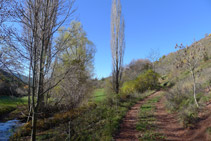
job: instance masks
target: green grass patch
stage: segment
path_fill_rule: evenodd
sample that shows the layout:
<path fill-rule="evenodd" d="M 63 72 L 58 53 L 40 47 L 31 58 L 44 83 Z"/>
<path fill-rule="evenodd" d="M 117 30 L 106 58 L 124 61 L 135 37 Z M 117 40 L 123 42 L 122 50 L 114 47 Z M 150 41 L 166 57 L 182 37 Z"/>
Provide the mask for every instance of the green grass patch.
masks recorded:
<path fill-rule="evenodd" d="M 19 97 L 21 98 L 17 97 L 3 96 L 1 96 L 0 99 L 0 106 L 16 106 L 22 104 L 27 104 L 27 96 L 25 97 Z"/>
<path fill-rule="evenodd" d="M 71 126 L 73 127 L 72 132 L 72 140 L 88 140 L 86 141 L 93 140 L 112 140 L 112 136 L 117 132 L 119 128 L 123 118 L 127 112 L 129 108 L 135 104 L 138 100 L 143 99 L 147 96 L 153 93 L 152 92 L 152 91 L 142 94 L 134 95 L 129 98 L 123 99 L 122 99 L 116 95 L 115 96 L 106 98 L 98 104 L 96 108 L 88 111 L 86 112 L 82 115 L 72 121 L 73 125 Z"/>
<path fill-rule="evenodd" d="M 96 89 L 94 92 L 93 97 L 92 95 L 92 100 L 95 102 L 100 102 L 104 100 L 105 98 L 106 100 L 106 96 L 105 91 L 104 89 Z"/>
<path fill-rule="evenodd" d="M 211 93 L 207 93 L 209 94 L 205 94 L 201 97 L 200 102 L 205 103 L 210 101 L 211 99 Z"/>
<path fill-rule="evenodd" d="M 140 107 L 139 116 L 139 121 L 137 125 L 136 124 L 136 129 L 140 131 L 141 131 L 141 135 L 140 140 L 161 140 L 166 138 L 161 134 L 157 133 L 156 132 L 156 128 L 155 123 L 156 119 L 153 114 L 155 110 L 155 104 L 160 100 L 161 96 L 158 96 L 151 99 L 150 99 L 144 104 Z"/>
<path fill-rule="evenodd" d="M 27 97 L 21 97 L 21 98 L 6 96 L 1 96 L 0 99 L 0 115 L 2 115 L 10 112 L 16 109 L 18 105 L 26 105 L 27 103 Z"/>

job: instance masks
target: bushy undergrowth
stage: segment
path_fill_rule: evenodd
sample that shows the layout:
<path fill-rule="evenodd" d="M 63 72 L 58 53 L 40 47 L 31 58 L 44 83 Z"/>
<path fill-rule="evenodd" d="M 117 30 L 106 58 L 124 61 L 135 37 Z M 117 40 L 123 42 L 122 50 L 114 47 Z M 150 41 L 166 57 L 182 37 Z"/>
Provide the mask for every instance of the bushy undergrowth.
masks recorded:
<path fill-rule="evenodd" d="M 199 110 L 195 105 L 191 104 L 189 105 L 185 108 L 184 108 L 179 112 L 179 116 L 183 126 L 186 128 L 194 128 L 194 126 L 197 122 L 199 118 L 198 119 L 198 114 Z"/>
<path fill-rule="evenodd" d="M 195 104 L 193 96 L 192 87 L 192 86 L 186 83 L 179 83 L 166 93 L 167 105 L 166 107 L 171 111 L 180 113 L 179 114 L 179 117 L 184 127 L 193 127 L 193 126 L 198 119 L 198 115 L 199 109 Z M 197 101 L 200 101 L 203 96 L 202 97 L 203 93 L 199 91 L 201 90 L 200 89 L 198 85 L 197 97 Z"/>
<path fill-rule="evenodd" d="M 69 133 L 71 140 L 112 140 L 112 136 L 117 132 L 120 124 L 122 120 L 129 108 L 133 105 L 139 100 L 144 98 L 152 93 L 152 91 L 141 94 L 132 94 L 128 97 L 122 97 L 118 95 L 114 95 L 108 96 L 108 98 L 101 102 L 96 104 L 95 103 L 89 104 L 83 107 L 63 113 L 56 114 L 51 118 L 38 120 L 37 128 L 39 133 L 38 138 L 42 138 L 42 140 L 54 140 L 69 139 Z M 26 136 L 30 135 L 31 129 L 31 123 L 27 123 L 12 137 L 17 140 L 20 136 Z"/>
<path fill-rule="evenodd" d="M 124 83 L 121 89 L 121 93 L 122 95 L 131 94 L 136 92 L 140 92 L 141 93 L 147 90 L 151 90 L 159 88 L 159 84 L 158 77 L 159 79 L 159 74 L 155 72 L 152 70 L 147 70 L 147 71 L 141 74 L 134 80 L 128 81 Z"/>
<path fill-rule="evenodd" d="M 5 106 L 7 107 L 4 106 L 2 107 L 0 107 L 0 117 L 3 115 L 7 114 L 11 112 L 17 108 L 10 106 Z"/>

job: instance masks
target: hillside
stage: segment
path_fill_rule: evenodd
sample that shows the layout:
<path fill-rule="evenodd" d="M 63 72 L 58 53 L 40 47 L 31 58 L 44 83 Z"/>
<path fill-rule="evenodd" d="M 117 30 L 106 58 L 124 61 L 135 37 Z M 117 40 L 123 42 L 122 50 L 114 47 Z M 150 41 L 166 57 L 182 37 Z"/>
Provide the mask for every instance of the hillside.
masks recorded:
<path fill-rule="evenodd" d="M 0 71 L 0 96 L 23 96 L 27 94 L 27 92 L 25 88 L 26 88 L 26 83 L 25 83 L 27 79 L 27 77 L 20 75 L 19 75 L 16 77 L 15 77 L 11 74 L 5 71 L 1 70 Z M 18 79 L 19 78 L 21 79 Z"/>
<path fill-rule="evenodd" d="M 182 52 L 182 50 L 178 50 L 165 56 L 165 55 L 160 58 L 158 62 L 156 62 L 156 71 L 160 74 L 164 76 L 168 76 L 168 80 L 174 82 L 176 82 L 176 80 L 174 80 L 178 77 L 182 79 L 187 79 L 187 69 L 183 67 L 181 68 L 176 68 L 176 59 L 177 55 L 175 54 Z M 197 70 L 203 71 L 201 72 L 200 73 L 200 78 L 202 78 L 201 81 L 207 82 L 210 76 L 209 73 L 210 75 L 211 69 L 210 71 L 211 63 L 210 59 L 211 57 L 211 36 L 208 36 L 196 42 L 196 43 L 200 43 L 205 49 L 206 54 L 207 58 L 207 62 L 202 59 L 198 62 Z M 193 47 L 193 45 L 191 45 L 189 46 L 191 50 L 196 50 L 197 48 L 198 47 Z M 206 80 L 203 80 L 204 79 Z"/>
<path fill-rule="evenodd" d="M 157 65 L 157 71 L 161 74 L 166 74 L 164 75 L 171 73 L 174 68 L 173 66 L 174 66 L 176 58 L 176 50 L 175 48 L 175 52 L 170 53 L 167 55 L 162 56 L 159 60 L 156 65 Z M 209 58 L 211 57 L 211 36 L 210 36 L 203 38 L 196 42 L 200 42 L 202 45 L 203 46 L 204 46 L 206 51 Z M 192 46 L 191 44 L 190 47 Z M 178 44 L 180 44 L 179 42 Z M 179 51 L 181 51 L 180 49 Z"/>

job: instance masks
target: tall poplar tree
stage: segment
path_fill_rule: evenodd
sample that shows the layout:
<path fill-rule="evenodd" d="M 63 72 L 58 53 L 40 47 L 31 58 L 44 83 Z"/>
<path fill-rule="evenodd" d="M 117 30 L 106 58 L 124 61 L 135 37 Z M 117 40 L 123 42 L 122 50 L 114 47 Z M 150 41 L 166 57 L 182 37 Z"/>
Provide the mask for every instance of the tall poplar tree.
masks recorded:
<path fill-rule="evenodd" d="M 125 24 L 124 19 L 122 15 L 122 10 L 121 1 L 119 0 L 114 0 L 112 1 L 111 20 L 111 44 L 112 62 L 113 69 L 112 72 L 112 83 L 113 89 L 117 95 L 119 92 L 119 90 L 122 79 L 123 65 L 123 60 L 125 48 L 125 32 L 124 34 L 125 28 Z"/>

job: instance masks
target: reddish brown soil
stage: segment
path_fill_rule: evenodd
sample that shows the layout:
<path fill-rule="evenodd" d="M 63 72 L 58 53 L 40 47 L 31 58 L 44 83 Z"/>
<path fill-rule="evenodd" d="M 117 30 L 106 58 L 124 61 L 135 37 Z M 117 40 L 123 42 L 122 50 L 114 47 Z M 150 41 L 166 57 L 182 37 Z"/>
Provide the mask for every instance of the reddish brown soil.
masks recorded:
<path fill-rule="evenodd" d="M 158 127 L 158 132 L 164 134 L 164 135 L 166 138 L 166 140 L 175 141 L 211 141 L 211 138 L 207 136 L 206 129 L 209 127 L 211 127 L 211 103 L 207 103 L 205 110 L 203 110 L 200 114 L 200 118 L 199 122 L 196 123 L 194 128 L 192 129 L 187 129 L 183 128 L 181 124 L 179 122 L 178 118 L 176 114 L 171 114 L 167 112 L 164 106 L 165 98 L 163 97 L 160 102 L 158 102 L 156 106 L 156 110 L 155 114 L 157 118 L 157 123 L 156 123 Z"/>
<path fill-rule="evenodd" d="M 141 106 L 142 105 L 148 100 L 154 97 L 160 93 L 158 92 L 155 93 L 149 96 L 143 100 L 140 101 L 131 108 L 128 112 L 123 120 L 123 122 L 120 126 L 120 129 L 117 135 L 114 137 L 116 141 L 138 141 L 138 136 L 139 132 L 136 129 L 136 124 L 138 120 L 138 113 Z"/>
<path fill-rule="evenodd" d="M 154 115 L 156 116 L 157 120 L 155 124 L 156 124 L 158 128 L 157 132 L 162 134 L 165 136 L 165 140 L 172 141 L 211 141 L 211 135 L 208 135 L 206 131 L 208 127 L 211 127 L 211 101 L 207 103 L 205 109 L 199 113 L 199 121 L 195 124 L 194 128 L 184 128 L 179 122 L 177 114 L 172 114 L 166 111 L 165 104 L 165 97 L 163 97 L 156 105 L 156 110 Z M 123 122 L 120 126 L 120 129 L 118 133 L 114 138 L 117 141 L 138 141 L 138 137 L 139 133 L 136 129 L 136 124 L 138 120 L 138 116 L 139 108 L 148 100 L 159 94 L 160 94 L 160 92 L 156 92 L 145 99 L 141 101 L 140 101 L 131 108 L 128 112 L 123 120 Z"/>
<path fill-rule="evenodd" d="M 167 140 L 177 141 L 182 139 L 180 138 L 184 138 L 185 129 L 180 125 L 176 114 L 169 114 L 166 110 L 164 106 L 165 99 L 163 97 L 156 105 L 156 110 L 155 115 L 157 119 L 157 120 L 156 124 L 159 130 L 158 131 L 159 133 L 164 134 L 164 137 L 165 135 Z"/>

